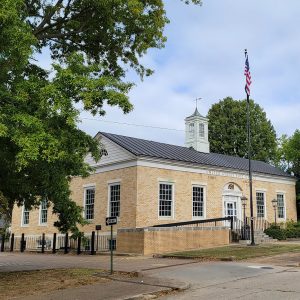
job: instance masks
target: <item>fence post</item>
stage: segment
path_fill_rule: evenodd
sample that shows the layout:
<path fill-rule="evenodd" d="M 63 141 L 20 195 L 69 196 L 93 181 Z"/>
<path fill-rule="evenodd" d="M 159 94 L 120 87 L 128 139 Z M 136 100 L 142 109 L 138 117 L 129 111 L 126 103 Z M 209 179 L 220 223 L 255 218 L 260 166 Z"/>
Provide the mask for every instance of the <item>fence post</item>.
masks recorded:
<path fill-rule="evenodd" d="M 10 251 L 11 252 L 13 252 L 14 248 L 14 233 L 12 233 L 11 236 Z"/>
<path fill-rule="evenodd" d="M 94 255 L 95 255 L 95 231 L 92 231 L 91 242 L 91 253 L 89 254 Z"/>
<path fill-rule="evenodd" d="M 56 252 L 56 233 L 53 233 L 53 238 L 52 249 L 52 253 L 55 254 Z"/>
<path fill-rule="evenodd" d="M 81 254 L 81 235 L 79 235 L 77 241 L 77 255 Z"/>
<path fill-rule="evenodd" d="M 2 235 L 2 239 L 1 242 L 2 240 L 1 247 L 1 252 L 4 252 L 4 248 L 5 238 L 5 234 Z"/>
<path fill-rule="evenodd" d="M 22 233 L 20 245 L 20 252 L 24 252 L 25 248 L 25 238 L 24 233 Z"/>
<path fill-rule="evenodd" d="M 65 241 L 64 250 L 64 254 L 67 254 L 68 252 L 68 233 L 66 233 L 65 236 Z"/>
<path fill-rule="evenodd" d="M 42 236 L 42 245 L 41 252 L 44 253 L 45 251 L 45 233 L 43 233 Z"/>

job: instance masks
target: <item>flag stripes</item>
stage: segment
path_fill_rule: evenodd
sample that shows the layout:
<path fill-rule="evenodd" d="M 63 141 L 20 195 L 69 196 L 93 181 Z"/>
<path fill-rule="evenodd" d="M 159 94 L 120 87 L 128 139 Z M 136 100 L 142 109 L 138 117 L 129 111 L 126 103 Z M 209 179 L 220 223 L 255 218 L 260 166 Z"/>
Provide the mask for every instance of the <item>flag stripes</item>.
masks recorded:
<path fill-rule="evenodd" d="M 245 58 L 246 56 L 245 65 L 245 69 L 244 74 L 246 77 L 246 81 L 245 90 L 248 96 L 250 95 L 250 86 L 252 82 L 251 79 L 250 69 L 249 64 L 247 51 L 245 49 Z"/>

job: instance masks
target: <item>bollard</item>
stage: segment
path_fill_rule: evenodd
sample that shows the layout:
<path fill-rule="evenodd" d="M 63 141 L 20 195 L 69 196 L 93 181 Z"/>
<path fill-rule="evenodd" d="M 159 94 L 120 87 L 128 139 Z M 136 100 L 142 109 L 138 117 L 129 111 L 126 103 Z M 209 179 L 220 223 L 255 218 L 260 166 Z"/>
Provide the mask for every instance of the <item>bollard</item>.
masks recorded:
<path fill-rule="evenodd" d="M 65 238 L 64 253 L 65 254 L 69 253 L 68 252 L 68 233 L 66 233 Z"/>
<path fill-rule="evenodd" d="M 43 233 L 42 236 L 42 245 L 41 252 L 44 253 L 45 251 L 45 233 Z"/>
<path fill-rule="evenodd" d="M 91 242 L 91 253 L 89 254 L 94 255 L 96 254 L 95 251 L 95 231 L 92 231 Z"/>
<path fill-rule="evenodd" d="M 20 245 L 20 252 L 24 252 L 24 251 L 26 247 L 24 233 L 22 233 Z"/>
<path fill-rule="evenodd" d="M 2 235 L 1 244 L 1 252 L 4 252 L 4 248 L 5 238 L 5 234 Z"/>
<path fill-rule="evenodd" d="M 56 252 L 56 233 L 54 233 L 53 236 L 52 251 L 53 254 L 57 253 Z"/>
<path fill-rule="evenodd" d="M 77 241 L 77 255 L 81 254 L 81 235 L 79 235 Z"/>
<path fill-rule="evenodd" d="M 11 252 L 13 252 L 14 248 L 14 233 L 12 233 L 11 236 L 10 251 Z"/>

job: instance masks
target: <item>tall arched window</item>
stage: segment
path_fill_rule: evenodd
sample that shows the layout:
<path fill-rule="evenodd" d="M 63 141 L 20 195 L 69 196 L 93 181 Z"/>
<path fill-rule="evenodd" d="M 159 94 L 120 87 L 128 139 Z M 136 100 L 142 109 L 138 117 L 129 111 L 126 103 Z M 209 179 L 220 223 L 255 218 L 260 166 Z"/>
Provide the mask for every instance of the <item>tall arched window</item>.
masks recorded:
<path fill-rule="evenodd" d="M 205 136 L 205 130 L 204 125 L 205 124 L 201 123 L 199 125 L 199 136 L 202 138 L 206 137 Z"/>

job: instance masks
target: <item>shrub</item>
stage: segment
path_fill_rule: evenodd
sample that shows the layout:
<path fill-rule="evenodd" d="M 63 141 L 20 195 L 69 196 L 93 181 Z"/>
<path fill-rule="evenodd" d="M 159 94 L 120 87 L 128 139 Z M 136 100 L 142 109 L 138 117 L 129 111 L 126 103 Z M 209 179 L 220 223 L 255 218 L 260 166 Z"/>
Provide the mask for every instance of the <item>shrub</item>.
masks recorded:
<path fill-rule="evenodd" d="M 281 229 L 276 226 L 271 226 L 271 227 L 265 230 L 264 232 L 271 237 L 278 240 L 285 240 L 287 237 L 287 233 L 285 229 Z"/>

